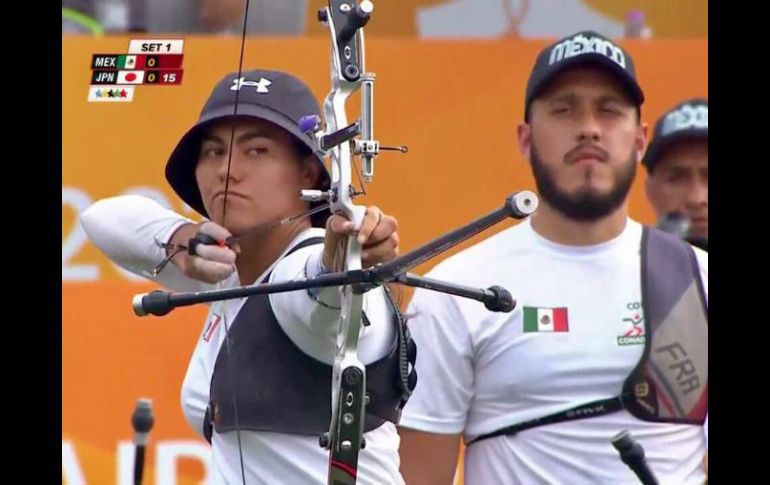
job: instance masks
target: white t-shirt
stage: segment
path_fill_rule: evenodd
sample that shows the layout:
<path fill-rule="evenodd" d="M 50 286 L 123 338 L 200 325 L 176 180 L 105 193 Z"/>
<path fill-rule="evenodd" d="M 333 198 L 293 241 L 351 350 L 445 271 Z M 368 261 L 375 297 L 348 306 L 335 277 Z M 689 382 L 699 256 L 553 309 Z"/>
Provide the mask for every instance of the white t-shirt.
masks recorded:
<path fill-rule="evenodd" d="M 82 213 L 80 221 L 91 241 L 120 266 L 143 276 L 165 258 L 165 251 L 153 241 L 167 242 L 178 227 L 190 221 L 147 198 L 131 195 L 100 200 Z M 318 437 L 262 432 L 240 431 L 247 484 L 303 483 L 327 483 L 328 452 L 319 446 Z M 327 288 L 315 296 L 326 305 L 319 304 L 305 290 L 270 295 L 271 308 L 283 330 L 299 348 L 309 355 L 328 364 L 334 361 L 339 314 L 339 288 Z M 229 329 L 246 299 L 212 303 L 191 358 L 181 391 L 182 408 L 188 422 L 201 436 L 214 365 L 225 336 L 225 323 Z M 399 437 L 393 423 L 387 423 L 365 434 L 367 446 L 359 455 L 358 482 L 364 484 L 403 484 L 399 469 Z M 364 309 L 372 325 L 362 328 L 359 344 L 359 357 L 366 365 L 388 354 L 396 335 L 382 288 L 365 293 Z M 254 283 L 260 282 L 272 271 L 270 282 L 286 281 L 318 275 L 323 245 L 313 245 L 300 249 L 283 259 L 284 254 L 305 239 L 324 236 L 324 229 L 311 228 L 298 235 L 280 256 Z M 214 433 L 212 439 L 212 464 L 209 484 L 242 483 L 237 431 Z M 173 291 L 199 291 L 240 286 L 237 273 L 216 286 L 189 279 L 174 264 L 169 264 L 155 280 Z"/>
<path fill-rule="evenodd" d="M 504 286 L 517 301 L 517 308 L 509 314 L 488 312 L 480 302 L 425 290 L 417 290 L 410 306 L 410 331 L 418 346 L 417 361 L 418 384 L 403 413 L 400 426 L 433 433 L 464 434 L 466 441 L 510 425 L 562 411 L 592 401 L 619 396 L 625 379 L 642 357 L 643 344 L 620 344 L 635 339 L 621 339 L 641 316 L 641 225 L 629 219 L 621 235 L 605 243 L 584 247 L 563 246 L 546 240 L 534 231 L 528 219 L 444 261 L 430 273 L 431 277 L 477 287 Z M 465 484 L 598 484 L 639 483 L 610 442 L 621 430 L 628 430 L 645 449 L 648 464 L 663 484 L 702 484 L 705 478 L 700 464 L 707 446 L 705 427 L 644 422 L 623 411 L 602 416 L 529 429 L 514 435 L 485 439 L 466 448 Z M 708 254 L 696 248 L 701 274 L 707 292 Z M 538 319 L 525 322 L 525 313 L 533 313 Z"/>

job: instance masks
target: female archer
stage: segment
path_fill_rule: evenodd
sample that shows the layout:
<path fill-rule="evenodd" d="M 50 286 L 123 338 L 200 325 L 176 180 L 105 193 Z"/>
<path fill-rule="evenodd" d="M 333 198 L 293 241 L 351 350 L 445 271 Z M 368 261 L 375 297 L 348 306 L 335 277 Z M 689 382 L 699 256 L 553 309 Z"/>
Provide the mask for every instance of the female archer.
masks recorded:
<path fill-rule="evenodd" d="M 100 200 L 81 214 L 81 223 L 93 243 L 118 265 L 177 291 L 197 291 L 308 278 L 342 268 L 339 250 L 343 240 L 354 231 L 353 223 L 317 204 L 300 200 L 300 189 L 329 189 L 330 177 L 310 136 L 299 129 L 300 118 L 321 112 L 315 97 L 303 82 L 285 72 L 254 70 L 227 76 L 215 86 L 196 124 L 181 138 L 166 164 L 165 177 L 178 196 L 208 220 L 198 224 L 140 196 L 122 196 Z M 328 452 L 319 446 L 319 436 L 329 429 L 331 376 L 340 316 L 340 291 L 334 287 L 257 296 L 212 304 L 182 385 L 182 406 L 187 422 L 211 442 L 214 483 L 324 483 L 327 475 Z M 364 484 L 404 483 L 399 472 L 397 421 L 402 403 L 398 355 L 402 341 L 397 338 L 402 320 L 386 289 L 378 288 L 364 294 L 365 325 L 359 339 L 359 357 L 366 366 L 368 402 L 364 428 L 366 448 L 361 451 L 357 479 Z M 394 259 L 398 252 L 397 221 L 370 205 L 356 236 L 363 246 L 363 268 Z"/>

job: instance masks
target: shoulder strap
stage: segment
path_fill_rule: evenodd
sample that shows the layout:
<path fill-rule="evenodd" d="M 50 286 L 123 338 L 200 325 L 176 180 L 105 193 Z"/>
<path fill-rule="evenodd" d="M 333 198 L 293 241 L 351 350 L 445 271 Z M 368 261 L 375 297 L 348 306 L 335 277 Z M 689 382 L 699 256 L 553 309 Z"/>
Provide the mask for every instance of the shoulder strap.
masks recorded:
<path fill-rule="evenodd" d="M 321 244 L 325 241 L 323 237 L 312 237 L 302 241 L 290 249 L 284 256 L 284 258 L 297 251 L 301 249 L 312 245 Z"/>
<path fill-rule="evenodd" d="M 503 435 L 513 435 L 521 431 L 539 426 L 599 416 L 619 411 L 623 408 L 623 401 L 618 397 L 595 401 L 574 407 L 564 411 L 526 421 L 503 428 L 490 433 L 481 435 L 466 443 L 467 446 L 482 440 Z"/>

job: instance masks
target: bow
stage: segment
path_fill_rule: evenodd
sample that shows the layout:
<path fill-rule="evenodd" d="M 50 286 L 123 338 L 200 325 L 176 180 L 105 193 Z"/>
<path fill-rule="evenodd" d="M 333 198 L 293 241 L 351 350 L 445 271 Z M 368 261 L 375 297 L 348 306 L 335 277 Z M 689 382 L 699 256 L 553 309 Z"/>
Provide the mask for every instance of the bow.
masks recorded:
<path fill-rule="evenodd" d="M 323 112 L 326 130 L 320 129 L 320 121 L 314 116 L 304 118 L 300 121 L 303 132 L 313 130 L 318 149 L 331 157 L 331 186 L 328 192 L 303 191 L 302 198 L 309 201 L 329 200 L 332 213 L 340 213 L 353 222 L 356 229 L 360 228 L 366 209 L 353 203 L 352 199 L 357 193 L 352 184 L 353 155 L 359 154 L 363 160 L 363 175 L 368 183 L 373 177 L 374 160 L 379 150 L 378 142 L 373 139 L 373 91 L 374 75 L 365 72 L 363 27 L 369 21 L 373 8 L 372 2 L 367 0 L 358 5 L 344 0 L 330 0 L 328 6 L 319 11 L 319 21 L 327 23 L 331 39 L 331 89 L 323 104 Z M 340 324 L 332 375 L 332 416 L 329 432 L 320 438 L 320 445 L 329 450 L 328 484 L 354 484 L 356 480 L 359 452 L 366 444 L 363 437 L 366 390 L 366 370 L 358 355 L 358 342 L 362 324 L 363 288 L 347 284 L 341 288 Z M 350 235 L 345 242 L 344 269 L 348 271 L 362 270 L 362 248 L 355 235 Z M 360 119 L 351 125 L 347 124 L 345 105 L 350 96 L 360 89 L 362 93 Z M 352 144 L 348 142 L 360 132 L 361 138 Z"/>
<path fill-rule="evenodd" d="M 481 301 L 491 311 L 511 312 L 517 303 L 506 290 L 498 286 L 481 289 L 415 276 L 407 271 L 509 217 L 521 219 L 533 213 L 539 204 L 536 195 L 528 190 L 511 195 L 501 208 L 387 263 L 373 268 L 362 268 L 362 248 L 354 235 L 344 240 L 344 266 L 341 271 L 320 275 L 314 278 L 193 293 L 172 294 L 160 291 L 134 296 L 133 307 L 137 315 L 165 315 L 176 307 L 279 292 L 334 286 L 341 287 L 340 323 L 332 376 L 331 403 L 332 415 L 328 433 L 320 437 L 319 444 L 329 451 L 328 484 L 351 485 L 356 483 L 359 453 L 366 443 L 363 436 L 366 405 L 366 368 L 358 357 L 358 340 L 363 323 L 362 308 L 364 292 L 377 286 L 392 282 L 444 292 Z M 318 153 L 328 156 L 331 170 L 330 190 L 303 190 L 300 196 L 307 201 L 327 201 L 333 213 L 342 214 L 360 228 L 366 209 L 353 203 L 353 197 L 364 193 L 355 190 L 352 179 L 356 155 L 362 159 L 362 177 L 367 182 L 372 181 L 375 158 L 381 149 L 407 151 L 406 147 L 381 147 L 373 137 L 373 94 L 374 74 L 365 72 L 364 27 L 372 15 L 374 4 L 368 0 L 329 0 L 328 6 L 319 11 L 318 20 L 328 25 L 331 43 L 331 89 L 323 104 L 323 121 L 314 115 L 303 117 L 299 123 L 301 130 L 313 135 Z M 360 118 L 348 125 L 345 103 L 359 89 L 362 95 Z M 233 402 L 243 481 L 245 476 L 237 414 L 237 402 Z M 230 354 L 229 329 L 225 315 L 224 322 L 227 359 Z M 246 27 L 245 20 L 238 77 L 241 78 Z M 239 108 L 236 91 L 234 116 Z M 411 389 L 405 389 L 406 398 Z M 226 208 L 226 184 L 224 213 Z"/>

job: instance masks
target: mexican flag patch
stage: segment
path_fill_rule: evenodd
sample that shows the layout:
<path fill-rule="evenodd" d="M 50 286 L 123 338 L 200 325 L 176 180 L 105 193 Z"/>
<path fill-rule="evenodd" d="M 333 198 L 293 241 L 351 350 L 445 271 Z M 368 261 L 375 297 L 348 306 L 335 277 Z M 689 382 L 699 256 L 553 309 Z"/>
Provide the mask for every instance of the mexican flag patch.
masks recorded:
<path fill-rule="evenodd" d="M 568 319 L 568 312 L 567 308 L 550 308 L 526 307 L 523 307 L 523 315 L 524 323 L 523 328 L 524 332 L 569 332 Z"/>

